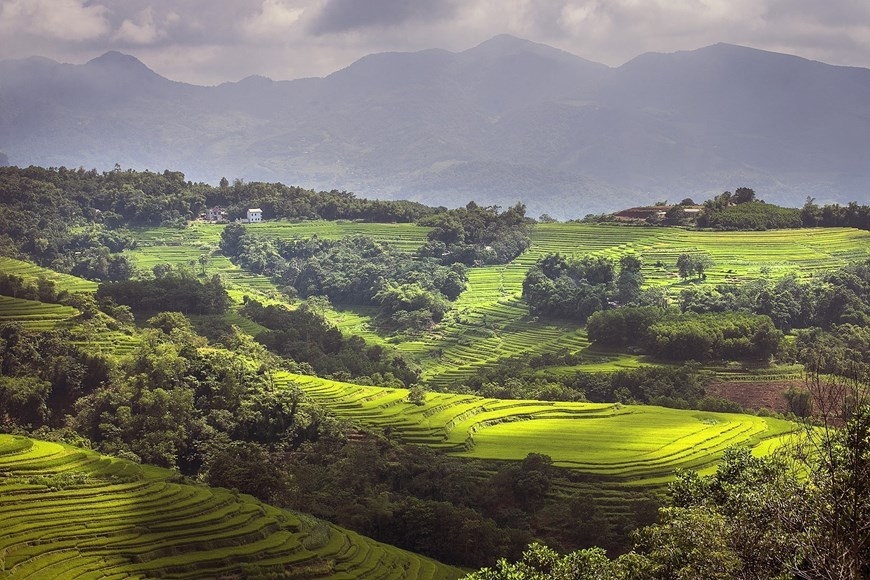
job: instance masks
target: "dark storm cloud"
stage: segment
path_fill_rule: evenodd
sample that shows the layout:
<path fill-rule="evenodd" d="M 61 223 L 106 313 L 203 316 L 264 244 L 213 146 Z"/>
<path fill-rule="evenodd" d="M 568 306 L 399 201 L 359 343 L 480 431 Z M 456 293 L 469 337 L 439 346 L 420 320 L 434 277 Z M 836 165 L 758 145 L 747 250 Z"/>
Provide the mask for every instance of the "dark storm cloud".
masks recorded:
<path fill-rule="evenodd" d="M 316 34 L 338 33 L 373 27 L 392 27 L 411 22 L 428 22 L 450 18 L 456 13 L 456 1 L 449 0 L 327 0 L 320 13 L 311 24 L 311 31 Z"/>

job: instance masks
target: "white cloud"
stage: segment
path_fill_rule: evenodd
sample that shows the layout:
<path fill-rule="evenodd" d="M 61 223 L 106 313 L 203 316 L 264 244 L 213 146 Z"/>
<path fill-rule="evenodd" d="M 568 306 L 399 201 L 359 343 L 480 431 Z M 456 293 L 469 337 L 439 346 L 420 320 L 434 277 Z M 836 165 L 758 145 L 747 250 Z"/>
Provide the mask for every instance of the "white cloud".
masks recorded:
<path fill-rule="evenodd" d="M 242 29 L 248 39 L 255 41 L 269 40 L 279 38 L 288 33 L 298 23 L 306 8 L 297 6 L 296 3 L 283 0 L 264 0 L 259 10 L 244 21 Z"/>
<path fill-rule="evenodd" d="M 150 44 L 165 36 L 165 31 L 159 29 L 155 23 L 153 9 L 149 6 L 143 10 L 133 19 L 125 19 L 117 31 L 113 36 L 113 40 L 119 40 L 134 44 Z M 175 13 L 170 13 L 167 17 L 173 15 L 177 17 Z"/>
<path fill-rule="evenodd" d="M 0 2 L 0 30 L 6 35 L 30 35 L 55 40 L 79 42 L 99 38 L 107 34 L 110 28 L 106 17 L 107 9 L 100 4 L 90 5 L 83 0 L 7 0 Z"/>

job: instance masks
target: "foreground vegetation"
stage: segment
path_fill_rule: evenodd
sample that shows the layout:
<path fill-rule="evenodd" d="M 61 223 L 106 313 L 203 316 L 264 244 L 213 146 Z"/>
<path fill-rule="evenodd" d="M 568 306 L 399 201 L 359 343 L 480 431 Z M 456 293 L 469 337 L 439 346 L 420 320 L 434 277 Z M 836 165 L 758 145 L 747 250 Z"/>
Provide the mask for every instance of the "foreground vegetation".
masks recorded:
<path fill-rule="evenodd" d="M 639 579 L 823 578 L 856 580 L 870 575 L 870 486 L 870 405 L 868 401 L 866 366 L 850 378 L 826 377 L 811 371 L 807 385 L 819 414 L 820 425 L 807 424 L 803 437 L 773 456 L 755 457 L 745 449 L 730 449 L 715 474 L 703 478 L 695 472 L 680 472 L 670 487 L 670 505 L 659 512 L 659 522 L 636 531 L 633 551 L 610 560 L 601 549 L 580 550 L 564 556 L 540 544 L 531 545 L 519 562 L 499 561 L 498 565 L 467 576 L 469 580 L 530 578 L 622 580 Z"/>

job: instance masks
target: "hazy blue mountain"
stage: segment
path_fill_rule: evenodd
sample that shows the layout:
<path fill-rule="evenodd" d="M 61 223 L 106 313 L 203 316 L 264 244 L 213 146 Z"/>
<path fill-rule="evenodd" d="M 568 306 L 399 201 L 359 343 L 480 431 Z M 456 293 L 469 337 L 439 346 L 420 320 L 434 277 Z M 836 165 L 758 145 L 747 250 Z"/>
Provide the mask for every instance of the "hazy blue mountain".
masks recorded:
<path fill-rule="evenodd" d="M 461 53 L 438 50 L 370 55 L 326 77 L 281 82 L 255 76 L 211 88 L 168 81 L 133 57 L 112 51 L 83 65 L 67 65 L 39 58 L 0 62 L 0 149 L 12 163 L 109 169 L 113 166 L 183 170 L 189 179 L 215 182 L 222 177 L 277 181 L 313 187 L 347 189 L 368 197 L 407 198 L 453 206 L 471 200 L 505 206 L 522 200 L 532 214 L 574 217 L 662 199 L 699 198 L 743 185 L 753 187 L 764 199 L 800 205 L 808 194 L 822 201 L 869 200 L 870 158 L 870 69 L 832 66 L 795 57 L 725 44 L 670 54 L 646 54 L 613 69 L 544 45 L 502 35 Z"/>

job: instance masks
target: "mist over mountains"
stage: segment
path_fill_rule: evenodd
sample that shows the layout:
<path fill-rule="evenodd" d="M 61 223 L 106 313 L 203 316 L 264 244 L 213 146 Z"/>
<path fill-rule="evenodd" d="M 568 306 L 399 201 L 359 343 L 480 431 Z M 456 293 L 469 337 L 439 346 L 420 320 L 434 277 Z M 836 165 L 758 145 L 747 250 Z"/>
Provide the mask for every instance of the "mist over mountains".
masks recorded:
<path fill-rule="evenodd" d="M 663 199 L 702 198 L 724 190 L 749 185 L 768 201 L 800 206 L 808 195 L 821 202 L 870 201 L 870 69 L 833 66 L 786 55 L 723 44 L 672 54 L 646 54 L 614 69 L 547 46 L 503 35 L 458 54 L 442 50 L 372 54 L 326 77 L 280 82 L 257 76 L 208 88 L 166 80 L 133 57 L 112 51 L 83 65 L 68 65 L 41 58 L 0 62 L 0 160 L 15 164 L 110 169 L 117 163 L 126 168 L 184 171 L 188 179 L 216 183 L 220 178 L 273 181 L 322 189 L 347 189 L 366 197 L 415 199 L 431 204 L 453 206 L 469 201 L 506 206 L 522 200 L 533 217 L 545 212 L 565 219 Z"/>

